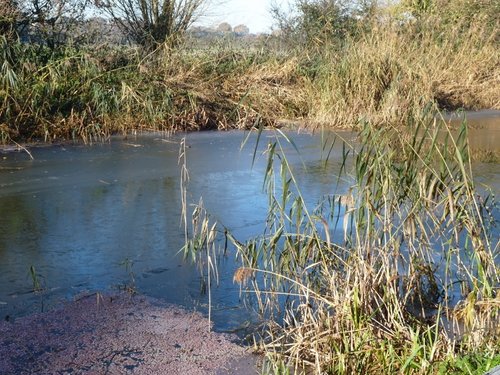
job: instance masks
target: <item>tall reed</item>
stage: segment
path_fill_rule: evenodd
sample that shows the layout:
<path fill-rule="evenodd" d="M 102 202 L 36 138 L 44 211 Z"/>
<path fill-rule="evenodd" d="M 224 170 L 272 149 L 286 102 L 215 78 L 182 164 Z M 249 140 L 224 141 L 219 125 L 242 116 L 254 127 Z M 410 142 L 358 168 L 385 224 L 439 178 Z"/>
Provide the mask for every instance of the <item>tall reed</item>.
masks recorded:
<path fill-rule="evenodd" d="M 428 110 L 422 116 L 411 119 L 405 127 L 377 127 L 364 122 L 359 144 L 351 149 L 352 161 L 345 153 L 342 165 L 347 167 L 352 162 L 352 170 L 343 167 L 339 174 L 352 181 L 351 188 L 328 197 L 313 211 L 307 205 L 284 152 L 283 142 L 293 142 L 283 134 L 268 146 L 268 166 L 265 178 L 269 199 L 267 225 L 262 236 L 242 243 L 232 238 L 242 265 L 234 276 L 239 282 L 245 274 L 247 290 L 269 320 L 261 342 L 262 349 L 278 368 L 286 363 L 298 372 L 307 370 L 317 373 L 429 373 L 448 368 L 457 357 L 482 351 L 486 357 L 494 355 L 499 343 L 499 242 L 491 230 L 491 211 L 497 209 L 492 196 L 479 195 L 473 182 L 467 139 L 467 127 L 464 122 L 457 134 L 443 121 L 436 120 Z"/>

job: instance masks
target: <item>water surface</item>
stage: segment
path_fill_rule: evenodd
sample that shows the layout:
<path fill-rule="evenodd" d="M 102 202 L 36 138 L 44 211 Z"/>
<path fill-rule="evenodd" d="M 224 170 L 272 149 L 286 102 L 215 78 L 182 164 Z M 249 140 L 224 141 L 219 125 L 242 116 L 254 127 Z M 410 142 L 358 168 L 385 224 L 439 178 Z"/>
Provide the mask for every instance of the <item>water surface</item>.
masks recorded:
<path fill-rule="evenodd" d="M 104 290 L 133 282 L 140 292 L 174 303 L 206 310 L 207 296 L 202 293 L 199 273 L 195 266 L 186 263 L 178 253 L 184 242 L 184 234 L 180 226 L 181 216 L 180 170 L 178 160 L 180 135 L 168 138 L 158 134 L 150 134 L 127 139 L 115 137 L 108 143 L 89 146 L 72 145 L 32 148 L 33 160 L 25 153 L 0 154 L 0 301 L 0 317 L 14 317 L 47 308 L 63 298 L 69 298 L 83 291 Z M 258 156 L 252 169 L 255 136 L 251 137 L 244 149 L 240 148 L 246 132 L 206 132 L 187 134 L 187 166 L 189 171 L 188 202 L 197 204 L 201 196 L 212 217 L 227 227 L 241 240 L 259 233 L 263 227 L 267 206 L 267 198 L 262 188 L 267 156 Z M 328 151 L 322 148 L 322 135 L 290 134 L 301 154 L 297 156 L 294 146 L 282 139 L 304 196 L 313 205 L 326 195 L 342 192 L 348 187 L 338 182 L 337 175 L 342 159 L 342 144 L 338 141 L 329 156 L 330 163 L 325 167 L 324 158 Z M 227 257 L 220 260 L 220 286 L 213 291 L 214 319 L 218 329 L 235 329 L 250 317 L 240 303 L 239 288 L 231 281 L 235 269 L 234 254 L 229 253 Z M 500 165 L 489 163 L 474 166 L 482 182 L 500 192 L 499 180 Z M 486 136 L 481 135 L 493 149 L 498 148 L 500 125 L 497 116 L 496 125 L 491 125 Z M 46 290 L 42 293 L 34 293 L 30 266 L 35 267 L 39 281 Z M 264 132 L 257 155 L 262 153 L 273 132 Z M 342 133 L 342 137 L 353 139 L 354 134 Z"/>
<path fill-rule="evenodd" d="M 180 226 L 181 214 L 180 170 L 178 160 L 180 136 L 166 139 L 158 135 L 146 135 L 131 139 L 113 138 L 110 143 L 89 146 L 73 145 L 32 148 L 33 161 L 24 153 L 3 154 L 0 175 L 0 314 L 14 316 L 42 309 L 62 297 L 70 297 L 84 290 L 99 290 L 132 282 L 132 271 L 136 286 L 141 292 L 187 306 L 206 305 L 206 296 L 200 294 L 200 276 L 195 267 L 184 262 L 178 253 L 184 242 L 183 230 Z M 255 136 L 242 151 L 240 147 L 246 135 L 241 132 L 222 133 L 208 132 L 187 135 L 187 166 L 189 171 L 188 202 L 197 204 L 202 196 L 204 204 L 214 219 L 227 226 L 238 237 L 244 239 L 261 230 L 267 207 L 267 198 L 262 189 L 265 157 L 258 157 L 252 169 Z M 317 164 L 321 159 L 321 138 L 304 134 L 293 136 L 302 156 L 290 158 L 296 167 L 307 196 L 316 197 L 332 193 L 337 179 L 331 172 L 335 162 L 326 169 Z M 222 260 L 220 287 L 214 290 L 215 319 L 222 327 L 230 327 L 241 323 L 239 288 L 232 283 L 232 274 L 235 267 L 232 253 Z M 34 294 L 30 266 L 34 266 L 45 292 Z M 264 149 L 272 133 L 264 133 L 259 153 Z M 292 145 L 287 145 L 289 155 L 295 154 Z"/>

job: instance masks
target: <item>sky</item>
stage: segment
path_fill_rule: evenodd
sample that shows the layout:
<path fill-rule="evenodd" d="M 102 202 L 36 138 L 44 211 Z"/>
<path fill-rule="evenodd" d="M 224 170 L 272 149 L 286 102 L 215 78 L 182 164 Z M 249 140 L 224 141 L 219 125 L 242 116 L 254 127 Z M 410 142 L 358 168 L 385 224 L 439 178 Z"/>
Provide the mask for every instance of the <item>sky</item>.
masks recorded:
<path fill-rule="evenodd" d="M 233 27 L 240 24 L 244 24 L 249 27 L 251 33 L 270 32 L 273 21 L 269 11 L 272 0 L 212 0 L 212 4 L 208 9 L 208 16 L 203 17 L 199 23 L 208 26 L 216 26 L 223 22 L 227 22 Z M 218 5 L 212 5 L 218 3 Z"/>

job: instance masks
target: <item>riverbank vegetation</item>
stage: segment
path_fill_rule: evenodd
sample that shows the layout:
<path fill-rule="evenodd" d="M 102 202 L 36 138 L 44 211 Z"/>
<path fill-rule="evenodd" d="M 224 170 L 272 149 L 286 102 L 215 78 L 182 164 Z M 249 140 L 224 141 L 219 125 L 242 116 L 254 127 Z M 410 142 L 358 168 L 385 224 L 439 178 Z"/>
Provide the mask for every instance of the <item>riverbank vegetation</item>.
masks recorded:
<path fill-rule="evenodd" d="M 241 285 L 242 298 L 262 316 L 262 331 L 255 332 L 256 346 L 268 357 L 264 373 L 369 374 L 405 373 L 418 374 L 480 374 L 500 364 L 500 328 L 499 271 L 498 208 L 494 195 L 477 186 L 472 177 L 470 151 L 467 139 L 467 124 L 463 123 L 458 134 L 443 120 L 437 121 L 430 108 L 419 116 L 410 119 L 404 127 L 382 127 L 363 122 L 358 145 L 337 138 L 325 140 L 325 150 L 331 149 L 333 142 L 344 142 L 342 161 L 325 159 L 325 168 L 332 162 L 340 184 L 313 206 L 305 203 L 311 199 L 301 194 L 301 186 L 288 159 L 294 141 L 281 131 L 261 142 L 267 142 L 263 156 L 268 159 L 264 182 L 268 197 L 268 211 L 261 236 L 241 241 L 209 218 L 199 206 L 194 212 L 190 238 L 185 248 L 186 255 L 200 260 L 209 284 L 211 271 L 216 278 L 217 232 L 221 233 L 220 242 L 226 243 L 220 255 L 225 254 L 228 241 L 234 246 L 240 265 L 233 280 Z"/>
<path fill-rule="evenodd" d="M 21 16 L 10 9 L 2 10 L 0 105 L 0 138 L 2 142 L 42 140 L 46 142 L 68 139 L 89 141 L 106 138 L 113 133 L 125 133 L 136 130 L 187 130 L 245 128 L 261 123 L 272 126 L 291 121 L 316 126 L 359 128 L 363 119 L 378 124 L 404 125 L 408 118 L 419 114 L 427 103 L 434 102 L 442 109 L 467 109 L 500 108 L 500 55 L 498 45 L 498 6 L 496 2 L 436 1 L 399 3 L 395 6 L 376 6 L 376 2 L 361 2 L 349 8 L 341 2 L 300 0 L 295 3 L 295 13 L 274 12 L 281 30 L 271 35 L 244 39 L 225 36 L 206 42 L 181 33 L 156 43 L 125 45 L 96 42 L 96 35 L 79 34 L 78 41 L 62 36 L 60 29 L 50 44 L 35 38 L 24 41 L 16 35 L 15 20 Z"/>
<path fill-rule="evenodd" d="M 281 160 L 275 172 L 271 166 L 266 176 L 271 201 L 268 224 L 263 236 L 237 247 L 244 266 L 255 271 L 251 284 L 271 317 L 283 314 L 285 324 L 269 324 L 262 347 L 267 352 L 276 353 L 278 359 L 297 368 L 310 368 L 319 373 L 461 373 L 455 366 L 456 360 L 472 353 L 483 353 L 481 365 L 498 363 L 499 276 L 498 259 L 498 239 L 493 235 L 491 214 L 496 208 L 491 196 L 479 196 L 472 179 L 465 123 L 458 138 L 454 138 L 444 122 L 435 127 L 433 117 L 424 115 L 407 123 L 407 129 L 380 129 L 365 122 L 361 131 L 361 144 L 353 149 L 347 144 L 343 165 L 348 165 L 352 151 L 352 166 L 339 170 L 339 178 L 351 181 L 351 189 L 326 197 L 316 208 L 307 207 L 278 140 L 268 158 Z M 283 292 L 288 294 L 282 314 L 276 296 Z M 478 366 L 470 365 L 468 370 L 472 373 L 479 371 Z M 440 140 L 440 130 L 448 134 Z M 277 182 L 282 188 L 274 189 Z"/>

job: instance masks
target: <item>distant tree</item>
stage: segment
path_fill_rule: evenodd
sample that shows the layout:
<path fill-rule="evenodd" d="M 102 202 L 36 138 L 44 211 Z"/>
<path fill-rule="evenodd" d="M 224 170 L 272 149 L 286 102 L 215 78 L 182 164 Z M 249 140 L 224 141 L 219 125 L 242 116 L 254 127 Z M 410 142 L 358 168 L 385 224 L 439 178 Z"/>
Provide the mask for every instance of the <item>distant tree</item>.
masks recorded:
<path fill-rule="evenodd" d="M 232 32 L 232 27 L 229 23 L 225 22 L 222 23 L 218 25 L 217 30 L 218 32 L 227 33 Z"/>
<path fill-rule="evenodd" d="M 85 10 L 89 3 L 89 0 L 18 0 L 18 6 L 20 14 L 19 23 L 20 30 L 28 28 L 32 38 L 52 48 L 65 43 L 75 37 L 74 32 L 79 26 L 84 18 Z"/>
<path fill-rule="evenodd" d="M 88 44 L 106 44 L 119 45 L 126 44 L 127 40 L 121 30 L 117 28 L 116 24 L 111 20 L 101 17 L 91 17 L 86 19 L 82 25 L 82 28 L 85 28 L 85 42 Z"/>
<path fill-rule="evenodd" d="M 207 3 L 207 0 L 95 0 L 95 6 L 112 18 L 117 25 L 132 41 L 149 50 L 156 48 L 159 44 L 167 43 L 171 45 L 175 45 L 186 31 L 196 20 Z"/>
<path fill-rule="evenodd" d="M 500 1 L 496 0 L 401 0 L 402 9 L 412 15 L 417 19 L 425 20 L 428 16 L 438 20 L 439 24 L 445 29 L 459 25 L 465 28 L 475 25 L 479 25 L 483 28 L 487 28 L 491 31 L 498 33 L 498 29 L 500 25 Z"/>
<path fill-rule="evenodd" d="M 243 36 L 248 35 L 250 31 L 248 27 L 246 25 L 242 24 L 241 25 L 235 26 L 233 30 L 238 36 Z"/>
<path fill-rule="evenodd" d="M 378 0 L 292 0 L 289 4 L 288 9 L 284 10 L 281 5 L 274 2 L 271 8 L 271 12 L 279 30 L 281 30 L 283 37 L 301 43 L 309 45 L 322 45 L 325 43 L 335 43 L 344 40 L 346 36 L 352 34 L 356 29 L 358 20 L 369 17 L 373 12 Z"/>

